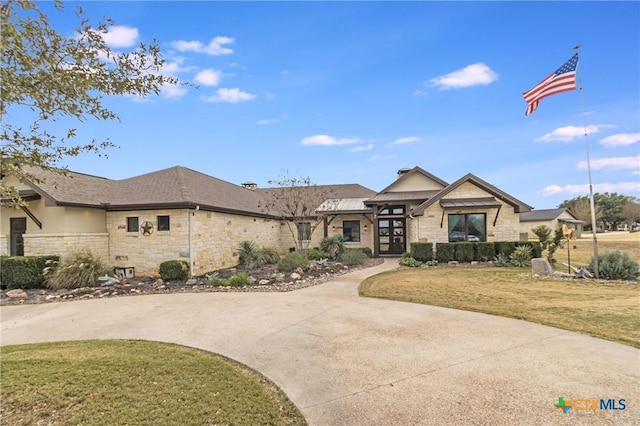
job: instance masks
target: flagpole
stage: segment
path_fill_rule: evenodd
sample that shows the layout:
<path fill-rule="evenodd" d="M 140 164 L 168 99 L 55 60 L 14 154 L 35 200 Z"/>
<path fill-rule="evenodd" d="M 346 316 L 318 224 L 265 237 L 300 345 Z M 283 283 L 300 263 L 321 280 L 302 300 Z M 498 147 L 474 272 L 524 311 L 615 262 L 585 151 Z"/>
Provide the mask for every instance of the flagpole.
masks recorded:
<path fill-rule="evenodd" d="M 578 73 L 579 88 L 584 129 L 584 134 L 586 149 L 589 186 L 590 209 L 592 226 L 593 244 L 593 250 L 594 268 L 595 278 L 599 280 L 598 254 L 597 241 L 597 230 L 595 212 L 595 208 L 590 161 L 590 154 L 586 118 L 585 105 L 584 98 L 581 75 L 582 72 Z M 573 48 L 577 53 L 582 46 L 578 45 Z"/>

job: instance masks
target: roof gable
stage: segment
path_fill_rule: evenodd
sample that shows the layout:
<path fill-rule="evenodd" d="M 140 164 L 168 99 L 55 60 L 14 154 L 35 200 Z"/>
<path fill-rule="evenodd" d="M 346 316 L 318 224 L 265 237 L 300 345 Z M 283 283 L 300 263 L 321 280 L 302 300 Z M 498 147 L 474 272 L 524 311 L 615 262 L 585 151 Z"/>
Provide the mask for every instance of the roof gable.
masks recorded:
<path fill-rule="evenodd" d="M 515 211 L 519 213 L 529 211 L 533 208 L 532 207 L 521 201 L 511 196 L 505 192 L 490 184 L 474 175 L 469 173 L 445 188 L 436 195 L 423 203 L 415 209 L 412 214 L 415 215 L 422 215 L 426 209 L 451 193 L 465 183 L 470 183 L 495 197 L 501 201 L 513 206 Z"/>
<path fill-rule="evenodd" d="M 448 183 L 421 168 L 416 166 L 415 167 L 398 178 L 392 183 L 378 193 L 379 194 L 394 192 L 432 191 L 436 190 L 440 190 L 446 187 Z"/>

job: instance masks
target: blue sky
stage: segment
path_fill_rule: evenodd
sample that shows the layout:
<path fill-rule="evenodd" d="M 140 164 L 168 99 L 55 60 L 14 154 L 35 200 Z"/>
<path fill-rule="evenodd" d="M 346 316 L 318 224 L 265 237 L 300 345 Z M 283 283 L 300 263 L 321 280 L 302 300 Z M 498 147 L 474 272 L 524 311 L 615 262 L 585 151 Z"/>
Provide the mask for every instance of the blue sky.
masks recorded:
<path fill-rule="evenodd" d="M 125 51 L 137 43 L 158 40 L 167 61 L 164 71 L 199 87 L 167 87 L 158 98 L 109 98 L 104 101 L 122 118 L 121 122 L 87 121 L 77 125 L 79 138 L 109 138 L 120 147 L 109 151 L 109 159 L 86 155 L 66 161 L 71 170 L 119 179 L 180 165 L 238 184 L 250 180 L 263 187 L 281 175 L 307 176 L 317 184 L 358 183 L 378 191 L 394 181 L 398 168 L 419 166 L 450 183 L 470 172 L 538 209 L 556 207 L 562 200 L 588 194 L 586 126 L 595 192 L 611 191 L 640 197 L 640 2 L 203 2 L 68 2 L 65 14 L 51 13 L 52 22 L 61 32 L 70 34 L 77 22 L 72 8 L 80 4 L 92 22 L 106 16 L 116 20 L 108 40 L 116 51 Z M 583 84 L 583 102 L 578 90 L 542 99 L 538 110 L 526 118 L 522 94 L 570 59 L 576 44 L 582 45 L 578 72 Z"/>

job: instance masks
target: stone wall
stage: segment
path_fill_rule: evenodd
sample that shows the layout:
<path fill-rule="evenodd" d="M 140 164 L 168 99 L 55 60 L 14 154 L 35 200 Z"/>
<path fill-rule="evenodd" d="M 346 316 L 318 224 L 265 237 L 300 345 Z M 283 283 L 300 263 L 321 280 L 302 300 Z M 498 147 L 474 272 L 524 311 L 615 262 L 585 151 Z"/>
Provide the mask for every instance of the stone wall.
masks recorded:
<path fill-rule="evenodd" d="M 59 255 L 63 258 L 68 255 L 81 250 L 88 250 L 97 258 L 110 265 L 108 253 L 109 241 L 109 235 L 106 233 L 63 233 L 59 234 L 26 234 L 23 236 L 24 240 L 24 252 L 26 256 L 41 255 Z"/>
<path fill-rule="evenodd" d="M 328 226 L 328 236 L 337 235 L 343 236 L 343 221 L 360 221 L 360 242 L 345 242 L 345 247 L 350 248 L 354 248 L 369 247 L 373 250 L 374 239 L 373 224 L 361 214 L 357 214 L 353 215 L 340 215 L 333 219 Z"/>
<path fill-rule="evenodd" d="M 487 241 L 518 241 L 520 229 L 519 214 L 514 212 L 514 208 L 510 204 L 503 203 L 499 213 L 497 208 L 477 208 L 451 209 L 443 210 L 437 202 L 424 211 L 424 216 L 417 217 L 418 239 L 434 242 L 448 242 L 448 214 L 463 213 L 486 213 Z M 491 195 L 471 183 L 467 182 L 448 194 L 446 198 L 481 198 Z M 496 226 L 492 225 L 497 214 Z M 444 219 L 442 216 L 444 210 Z"/>

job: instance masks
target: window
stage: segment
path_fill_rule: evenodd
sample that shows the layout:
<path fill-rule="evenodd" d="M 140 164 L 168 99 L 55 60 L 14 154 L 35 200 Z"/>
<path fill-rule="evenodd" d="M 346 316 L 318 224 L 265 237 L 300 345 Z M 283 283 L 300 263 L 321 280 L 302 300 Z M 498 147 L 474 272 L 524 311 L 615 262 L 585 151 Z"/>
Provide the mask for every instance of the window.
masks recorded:
<path fill-rule="evenodd" d="M 449 242 L 468 241 L 486 241 L 486 214 L 482 213 L 474 213 L 470 214 L 448 214 L 448 238 Z"/>
<path fill-rule="evenodd" d="M 403 206 L 388 206 L 390 207 L 386 207 L 381 210 L 380 209 L 379 215 L 404 215 L 405 211 L 405 207 Z"/>
<path fill-rule="evenodd" d="M 170 216 L 158 216 L 157 219 L 157 230 L 160 231 L 169 231 L 170 229 Z"/>
<path fill-rule="evenodd" d="M 297 223 L 298 240 L 301 241 L 306 241 L 311 240 L 311 224 L 308 222 L 304 222 L 300 223 Z"/>
<path fill-rule="evenodd" d="M 138 232 L 139 228 L 139 226 L 138 217 L 127 217 L 127 232 Z"/>
<path fill-rule="evenodd" d="M 357 220 L 353 221 L 343 221 L 343 237 L 345 242 L 360 242 L 360 221 Z"/>

